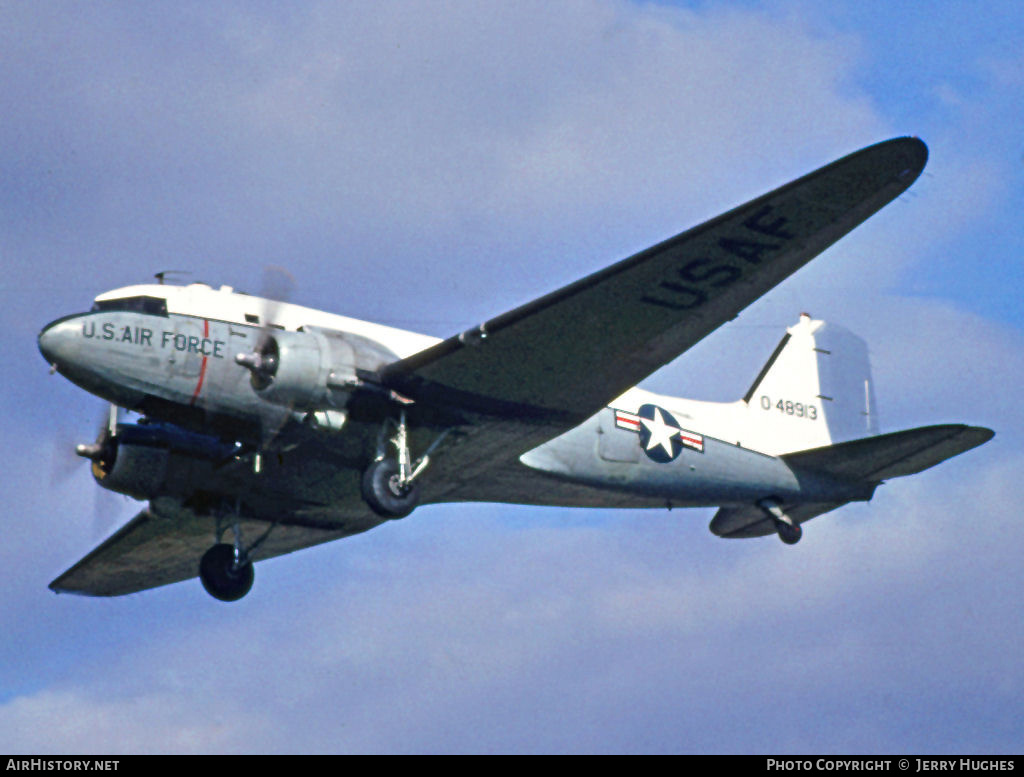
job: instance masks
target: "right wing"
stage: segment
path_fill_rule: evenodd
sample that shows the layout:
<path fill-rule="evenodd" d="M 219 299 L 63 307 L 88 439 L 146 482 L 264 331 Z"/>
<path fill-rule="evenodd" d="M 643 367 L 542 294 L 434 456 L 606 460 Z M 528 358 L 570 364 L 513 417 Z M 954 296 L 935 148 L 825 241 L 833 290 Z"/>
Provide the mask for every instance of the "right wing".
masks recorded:
<path fill-rule="evenodd" d="M 917 138 L 897 138 L 858 151 L 716 218 L 470 330 L 384 367 L 373 379 L 425 406 L 446 407 L 469 416 L 457 445 L 445 447 L 431 462 L 431 477 L 423 479 L 423 501 L 531 501 L 537 488 L 552 489 L 517 462 L 524 452 L 582 423 L 627 389 L 704 338 L 908 188 L 925 166 L 928 148 Z"/>
<path fill-rule="evenodd" d="M 620 394 L 707 336 L 908 188 L 924 168 L 927 146 L 917 138 L 897 138 L 858 151 L 716 218 L 565 287 L 384 368 L 378 377 L 385 386 L 424 403 L 566 430 L 588 418 Z"/>

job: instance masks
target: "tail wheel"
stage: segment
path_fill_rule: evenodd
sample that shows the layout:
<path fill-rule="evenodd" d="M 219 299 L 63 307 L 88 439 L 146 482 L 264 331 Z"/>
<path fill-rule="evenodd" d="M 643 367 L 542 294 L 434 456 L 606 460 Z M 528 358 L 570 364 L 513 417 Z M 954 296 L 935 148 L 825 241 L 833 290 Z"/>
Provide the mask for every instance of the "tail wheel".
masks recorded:
<path fill-rule="evenodd" d="M 237 601 L 246 595 L 252 587 L 254 579 L 254 570 L 251 562 L 236 564 L 235 549 L 231 544 L 219 543 L 210 548 L 201 558 L 199 576 L 206 591 L 215 598 L 222 601 Z"/>
<path fill-rule="evenodd" d="M 398 463 L 391 459 L 382 459 L 372 463 L 364 472 L 362 480 L 362 496 L 373 511 L 382 517 L 392 519 L 405 517 L 418 505 L 419 497 L 418 483 L 408 483 L 403 486 Z"/>
<path fill-rule="evenodd" d="M 790 524 L 783 521 L 776 521 L 776 529 L 779 537 L 784 544 L 792 545 L 796 544 L 802 538 L 802 529 L 800 525 L 796 523 Z"/>

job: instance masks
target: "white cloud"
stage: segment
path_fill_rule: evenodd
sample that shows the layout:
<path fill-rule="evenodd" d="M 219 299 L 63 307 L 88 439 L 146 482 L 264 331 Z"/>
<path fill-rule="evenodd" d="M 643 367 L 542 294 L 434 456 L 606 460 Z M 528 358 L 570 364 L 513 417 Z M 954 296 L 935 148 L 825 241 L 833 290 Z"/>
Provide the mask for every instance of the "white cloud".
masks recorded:
<path fill-rule="evenodd" d="M 20 697 L 0 707 L 0 740 L 8 753 L 42 754 L 47 753 L 114 754 L 244 752 L 246 742 L 257 741 L 264 732 L 264 722 L 253 718 L 246 710 L 230 699 L 221 699 L 218 710 L 207 715 L 197 715 L 192 697 L 165 692 L 147 693 L 120 698 L 99 698 L 80 691 L 47 691 Z"/>
<path fill-rule="evenodd" d="M 298 272 L 323 273 L 358 302 L 368 260 L 381 268 L 376 283 L 424 255 L 458 255 L 462 266 L 484 251 L 496 304 L 513 304 L 541 292 L 515 264 L 549 262 L 552 281 L 566 280 L 691 225 L 845 152 L 887 135 L 884 124 L 866 98 L 841 88 L 859 56 L 852 38 L 821 40 L 808 34 L 797 21 L 754 12 L 705 10 L 701 13 L 613 2 L 567 4 L 410 4 L 386 8 L 328 4 L 306 8 L 285 21 L 221 9 L 197 24 L 202 45 L 188 43 L 171 19 L 166 44 L 150 47 L 128 13 L 111 13 L 73 37 L 74 45 L 25 53 L 48 72 L 55 88 L 34 102 L 32 127 L 60 127 L 66 152 L 56 170 L 60 197 L 82 212 L 94 242 L 116 238 L 123 256 L 149 256 L 151 262 L 236 264 L 279 251 Z M 418 276 L 429 299 L 454 285 L 470 297 L 475 286 L 446 262 L 430 262 L 432 272 Z"/>
<path fill-rule="evenodd" d="M 654 209 L 674 231 L 681 212 L 707 216 L 762 188 L 753 182 L 780 183 L 809 159 L 817 163 L 883 135 L 883 124 L 865 98 L 835 93 L 857 59 L 851 39 L 815 40 L 794 20 L 781 21 L 758 13 L 694 12 L 602 2 L 536 6 L 411 5 L 389 13 L 331 6 L 307 18 L 295 35 L 248 54 L 248 66 L 272 57 L 278 66 L 235 99 L 257 176 L 290 192 L 296 172 L 323 194 L 323 219 L 334 219 L 342 204 L 445 232 L 477 209 L 485 216 L 496 210 L 537 227 L 566 221 L 592 223 L 595 209 L 623 211 L 623 222 Z M 705 201 L 705 185 L 718 188 L 715 202 Z M 802 135 L 799 149 L 791 144 L 797 127 Z"/>

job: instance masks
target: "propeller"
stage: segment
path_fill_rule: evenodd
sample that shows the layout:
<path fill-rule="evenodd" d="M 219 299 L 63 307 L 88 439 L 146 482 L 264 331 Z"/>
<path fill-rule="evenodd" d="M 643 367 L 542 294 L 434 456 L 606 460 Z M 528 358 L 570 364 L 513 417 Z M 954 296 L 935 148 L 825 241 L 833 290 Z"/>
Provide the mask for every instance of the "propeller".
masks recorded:
<path fill-rule="evenodd" d="M 90 459 L 94 463 L 109 459 L 112 452 L 111 442 L 116 435 L 117 406 L 111 405 L 109 410 L 105 409 L 98 424 L 99 430 L 95 442 L 86 444 L 79 444 L 74 441 L 78 436 L 65 427 L 55 439 L 55 445 L 51 463 L 50 482 L 52 486 L 59 486 L 79 471 L 79 457 Z"/>
<path fill-rule="evenodd" d="M 261 330 L 253 351 L 237 353 L 234 361 L 251 372 L 250 380 L 254 389 L 261 391 L 270 386 L 277 372 L 280 358 L 279 345 L 274 336 L 274 330 L 284 328 L 277 323 L 282 305 L 291 298 L 295 285 L 294 276 L 282 267 L 270 266 L 264 269 L 261 286 L 259 318 Z M 292 408 L 268 402 L 261 402 L 261 441 L 255 464 L 258 471 L 261 465 L 260 456 L 268 449 L 292 415 Z"/>
<path fill-rule="evenodd" d="M 122 513 L 126 504 L 131 505 L 131 499 L 124 495 L 115 493 L 104 488 L 100 487 L 94 490 L 92 533 L 94 540 L 102 539 L 109 535 L 114 527 L 120 524 Z"/>
<path fill-rule="evenodd" d="M 78 438 L 68 427 L 62 427 L 53 440 L 53 448 L 50 461 L 49 483 L 51 487 L 56 488 L 66 483 L 80 468 L 80 458 L 74 454 Z"/>
<path fill-rule="evenodd" d="M 92 443 L 76 445 L 69 434 L 62 434 L 57 437 L 51 467 L 51 486 L 56 487 L 66 482 L 79 470 L 79 457 L 90 459 L 94 469 L 111 465 L 115 450 L 114 441 L 117 435 L 117 425 L 119 418 L 119 408 L 113 404 L 103 411 L 96 440 Z M 94 539 L 105 537 L 116 523 L 123 506 L 123 500 L 118 500 L 117 495 L 92 483 L 94 496 L 92 534 Z"/>
<path fill-rule="evenodd" d="M 111 402 L 104 424 L 95 442 L 90 444 L 77 444 L 74 451 L 78 456 L 89 459 L 93 462 L 93 471 L 101 470 L 111 465 L 116 448 L 115 444 L 119 411 L 119 407 Z"/>
<path fill-rule="evenodd" d="M 252 384 L 258 391 L 267 388 L 273 380 L 278 365 L 279 351 L 277 343 L 273 336 L 273 329 L 279 326 L 276 322 L 282 304 L 290 298 L 295 286 L 294 277 L 281 267 L 271 266 L 264 269 L 263 280 L 261 286 L 259 319 L 261 328 L 256 345 L 251 352 L 235 354 L 235 362 L 250 370 Z"/>
<path fill-rule="evenodd" d="M 279 348 L 273 336 L 268 335 L 261 337 L 253 351 L 237 353 L 235 357 L 235 362 L 251 371 L 250 380 L 255 390 L 264 390 L 270 386 L 276 374 L 279 361 Z"/>

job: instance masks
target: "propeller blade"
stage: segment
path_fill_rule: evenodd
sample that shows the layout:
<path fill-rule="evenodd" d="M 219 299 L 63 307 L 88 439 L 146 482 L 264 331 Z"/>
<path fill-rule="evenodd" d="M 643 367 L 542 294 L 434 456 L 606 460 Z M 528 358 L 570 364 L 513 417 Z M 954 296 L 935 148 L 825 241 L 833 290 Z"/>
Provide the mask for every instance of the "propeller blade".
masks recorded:
<path fill-rule="evenodd" d="M 80 460 L 75 456 L 77 449 L 76 439 L 64 430 L 54 439 L 50 465 L 50 485 L 55 487 L 63 484 L 73 476 L 79 469 Z"/>
<path fill-rule="evenodd" d="M 286 303 L 291 299 L 295 286 L 295 279 L 289 272 L 279 266 L 269 266 L 264 269 L 260 295 L 262 302 L 262 309 L 260 313 L 260 320 L 262 331 L 257 351 L 261 349 L 267 338 L 271 337 L 273 326 L 277 324 L 277 320 L 282 304 Z"/>
<path fill-rule="evenodd" d="M 110 403 L 107 419 L 107 425 L 106 429 L 111 438 L 116 436 L 117 426 L 120 408 L 115 403 Z"/>
<path fill-rule="evenodd" d="M 93 540 L 97 541 L 106 538 L 112 531 L 124 521 L 126 508 L 133 509 L 128 497 L 97 487 L 94 492 L 94 497 L 92 530 Z"/>
<path fill-rule="evenodd" d="M 277 343 L 274 338 L 274 330 L 282 328 L 278 321 L 281 307 L 289 301 L 295 288 L 295 277 L 285 269 L 275 266 L 269 266 L 264 269 L 260 292 L 261 304 L 259 315 L 261 331 L 253 351 L 236 354 L 234 361 L 250 371 L 253 388 L 260 390 L 267 388 L 273 380 L 277 368 L 278 354 Z M 292 416 L 292 408 L 266 403 L 260 409 L 262 433 L 258 455 L 270 448 L 276 438 Z"/>

